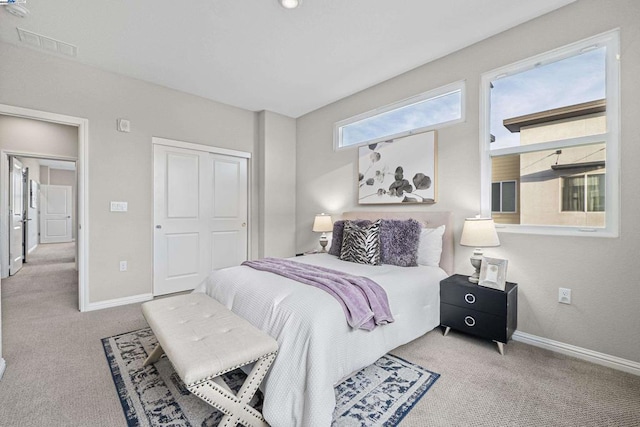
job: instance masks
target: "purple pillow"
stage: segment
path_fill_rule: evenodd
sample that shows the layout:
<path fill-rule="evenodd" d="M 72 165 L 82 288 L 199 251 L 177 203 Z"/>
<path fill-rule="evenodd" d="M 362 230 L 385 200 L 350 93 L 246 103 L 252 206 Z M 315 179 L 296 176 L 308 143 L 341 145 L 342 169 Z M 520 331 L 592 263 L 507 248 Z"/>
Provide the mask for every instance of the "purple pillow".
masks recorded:
<path fill-rule="evenodd" d="M 417 256 L 422 225 L 418 221 L 413 219 L 405 220 L 393 220 L 383 219 L 380 232 L 381 250 L 381 263 L 406 267 L 417 266 Z"/>
<path fill-rule="evenodd" d="M 341 253 L 341 249 L 343 241 L 343 235 L 345 220 L 339 220 L 334 222 L 332 239 L 331 246 L 328 253 L 339 257 Z M 363 219 L 358 219 L 354 220 L 349 220 L 354 224 L 358 226 L 365 226 L 371 224 L 371 221 Z"/>

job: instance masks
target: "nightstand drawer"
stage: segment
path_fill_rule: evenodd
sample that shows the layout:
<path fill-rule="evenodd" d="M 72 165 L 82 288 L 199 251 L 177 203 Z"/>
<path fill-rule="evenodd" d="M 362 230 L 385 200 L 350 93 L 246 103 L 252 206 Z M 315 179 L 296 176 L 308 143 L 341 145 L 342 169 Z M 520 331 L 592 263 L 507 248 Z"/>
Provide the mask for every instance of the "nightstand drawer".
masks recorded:
<path fill-rule="evenodd" d="M 507 324 L 506 317 L 497 316 L 474 310 L 443 303 L 441 303 L 441 325 L 448 327 L 480 337 L 506 343 L 508 339 Z"/>
<path fill-rule="evenodd" d="M 466 276 L 455 275 L 441 282 L 440 291 L 441 302 L 452 305 L 475 310 L 490 314 L 504 317 L 507 313 L 507 293 L 497 290 L 478 286 L 468 281 Z"/>

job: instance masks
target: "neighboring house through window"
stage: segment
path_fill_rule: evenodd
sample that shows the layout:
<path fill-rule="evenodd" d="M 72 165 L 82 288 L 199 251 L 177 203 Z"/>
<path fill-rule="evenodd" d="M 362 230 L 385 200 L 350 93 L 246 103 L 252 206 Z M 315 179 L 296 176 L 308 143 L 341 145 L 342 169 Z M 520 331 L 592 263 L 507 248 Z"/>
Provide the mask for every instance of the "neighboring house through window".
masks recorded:
<path fill-rule="evenodd" d="M 497 213 L 516 213 L 517 190 L 516 189 L 517 181 L 513 180 L 514 181 L 501 181 L 492 183 L 492 212 Z"/>
<path fill-rule="evenodd" d="M 614 31 L 485 74 L 482 78 L 483 92 L 482 149 L 482 211 L 485 216 L 491 212 L 497 226 L 506 231 L 558 234 L 582 234 L 615 236 L 618 232 L 619 191 L 618 187 L 619 147 L 618 124 L 619 83 L 618 58 L 619 33 Z"/>
<path fill-rule="evenodd" d="M 577 176 L 563 177 L 562 190 L 562 211 L 585 212 L 603 212 L 605 209 L 605 174 L 582 174 Z"/>

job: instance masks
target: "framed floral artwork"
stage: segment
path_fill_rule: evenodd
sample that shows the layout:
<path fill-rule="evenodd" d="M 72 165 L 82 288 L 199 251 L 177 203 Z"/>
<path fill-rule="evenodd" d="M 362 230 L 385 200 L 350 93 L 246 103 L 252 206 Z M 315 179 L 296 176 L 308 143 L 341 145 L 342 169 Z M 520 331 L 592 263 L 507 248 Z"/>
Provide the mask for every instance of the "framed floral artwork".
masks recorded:
<path fill-rule="evenodd" d="M 435 130 L 392 140 L 365 145 L 359 148 L 359 171 L 358 184 L 359 188 L 358 197 L 359 204 L 435 203 L 437 199 L 437 138 Z"/>

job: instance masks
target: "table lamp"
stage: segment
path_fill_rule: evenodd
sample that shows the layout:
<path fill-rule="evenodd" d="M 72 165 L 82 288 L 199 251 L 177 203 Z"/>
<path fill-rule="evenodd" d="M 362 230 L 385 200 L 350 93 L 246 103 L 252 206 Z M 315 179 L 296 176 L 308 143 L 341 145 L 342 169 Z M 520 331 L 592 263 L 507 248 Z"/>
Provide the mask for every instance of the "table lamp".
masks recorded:
<path fill-rule="evenodd" d="M 324 253 L 326 252 L 326 248 L 328 241 L 326 234 L 326 232 L 330 232 L 333 231 L 333 223 L 330 215 L 323 214 L 316 215 L 315 218 L 312 231 L 315 232 L 321 232 L 322 234 L 319 240 L 319 242 L 322 248 L 320 252 Z"/>
<path fill-rule="evenodd" d="M 499 239 L 495 227 L 494 221 L 490 218 L 476 218 L 466 218 L 463 227 L 460 245 L 465 246 L 470 246 L 475 248 L 473 254 L 470 259 L 475 271 L 472 276 L 470 276 L 468 280 L 473 283 L 478 283 L 479 279 L 479 275 L 483 254 L 482 247 L 494 247 L 500 245 Z"/>

